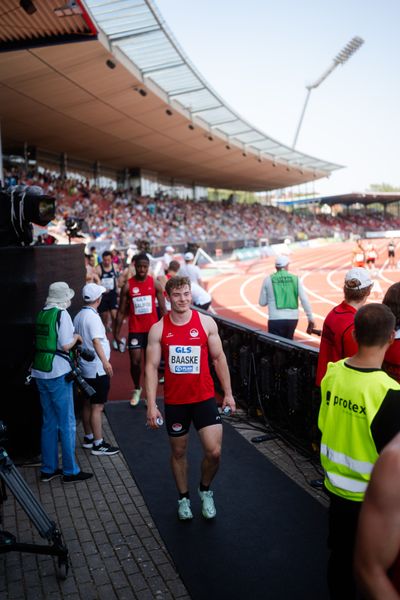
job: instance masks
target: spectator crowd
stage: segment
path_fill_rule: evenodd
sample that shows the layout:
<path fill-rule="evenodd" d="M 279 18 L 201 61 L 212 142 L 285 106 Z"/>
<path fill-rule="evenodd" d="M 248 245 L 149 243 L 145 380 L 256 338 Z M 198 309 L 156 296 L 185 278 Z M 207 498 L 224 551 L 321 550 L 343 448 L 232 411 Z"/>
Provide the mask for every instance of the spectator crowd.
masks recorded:
<path fill-rule="evenodd" d="M 384 212 L 347 211 L 336 215 L 315 214 L 308 210 L 287 212 L 277 207 L 255 203 L 251 204 L 222 201 L 190 201 L 162 195 L 158 198 L 137 195 L 133 189 L 118 190 L 90 185 L 88 180 L 66 179 L 46 171 L 42 173 L 30 173 L 24 179 L 15 172 L 6 173 L 7 184 L 25 183 L 39 185 L 56 197 L 57 204 L 55 231 L 62 235 L 66 232 L 66 219 L 71 217 L 83 220 L 92 241 L 108 240 L 116 247 L 126 247 L 146 238 L 151 247 L 169 243 L 173 244 L 231 240 L 256 240 L 266 238 L 275 242 L 290 238 L 294 240 L 303 240 L 311 238 L 338 236 L 346 239 L 350 234 L 363 236 L 365 229 L 380 231 L 400 228 L 400 219 Z"/>

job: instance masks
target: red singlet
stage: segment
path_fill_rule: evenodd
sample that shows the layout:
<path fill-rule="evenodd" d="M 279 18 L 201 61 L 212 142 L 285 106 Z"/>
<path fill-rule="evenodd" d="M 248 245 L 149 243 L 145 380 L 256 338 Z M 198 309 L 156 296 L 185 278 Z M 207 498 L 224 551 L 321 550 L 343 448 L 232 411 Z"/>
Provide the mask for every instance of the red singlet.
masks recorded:
<path fill-rule="evenodd" d="M 184 325 L 177 325 L 172 322 L 169 313 L 163 317 L 163 329 L 161 339 L 161 344 L 165 367 L 164 404 L 187 404 L 204 401 L 214 397 L 214 384 L 210 373 L 208 359 L 208 337 L 202 325 L 198 312 L 192 309 L 192 316 L 189 322 Z"/>
<path fill-rule="evenodd" d="M 139 281 L 133 276 L 128 281 L 130 302 L 129 315 L 129 332 L 136 333 L 147 333 L 150 329 L 152 325 L 158 321 L 158 319 L 155 302 L 155 287 L 153 278 L 148 275 L 144 281 Z"/>

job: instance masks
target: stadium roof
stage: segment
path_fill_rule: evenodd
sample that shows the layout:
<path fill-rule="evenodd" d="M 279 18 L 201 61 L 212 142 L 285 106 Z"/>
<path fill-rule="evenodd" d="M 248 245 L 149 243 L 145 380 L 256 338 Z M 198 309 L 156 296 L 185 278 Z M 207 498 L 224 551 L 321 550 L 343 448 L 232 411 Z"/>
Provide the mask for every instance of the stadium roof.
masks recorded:
<path fill-rule="evenodd" d="M 284 199 L 278 199 L 277 204 L 280 206 L 305 206 L 317 203 L 321 205 L 327 204 L 331 206 L 339 204 L 346 206 L 349 206 L 355 204 L 362 204 L 365 206 L 373 204 L 379 204 L 386 205 L 392 203 L 400 202 L 400 193 L 378 192 L 354 193 L 326 196 L 300 197 Z"/>
<path fill-rule="evenodd" d="M 265 190 L 286 187 L 326 176 L 341 166 L 300 153 L 272 139 L 239 116 L 207 83 L 187 58 L 167 27 L 154 3 L 149 0 L 84 0 L 8 0 L 3 0 L 0 15 L 0 95 L 2 138 L 6 150 L 24 142 L 50 152 L 64 152 L 71 157 L 92 161 L 117 170 L 134 167 L 157 172 L 160 177 L 173 178 L 176 182 L 232 189 Z"/>
<path fill-rule="evenodd" d="M 400 202 L 400 193 L 378 192 L 354 193 L 327 196 L 316 197 L 313 201 L 317 201 L 321 204 L 327 204 L 331 206 L 333 205 L 340 204 L 348 206 L 354 204 L 362 204 L 366 206 L 372 204 L 381 204 L 385 205 L 391 203 Z"/>

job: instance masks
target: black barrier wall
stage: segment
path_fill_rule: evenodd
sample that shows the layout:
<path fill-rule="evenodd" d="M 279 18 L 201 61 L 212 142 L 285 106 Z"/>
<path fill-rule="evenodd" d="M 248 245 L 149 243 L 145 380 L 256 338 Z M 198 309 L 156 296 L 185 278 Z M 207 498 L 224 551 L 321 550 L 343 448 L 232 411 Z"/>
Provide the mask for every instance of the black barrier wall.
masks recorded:
<path fill-rule="evenodd" d="M 26 386 L 24 382 L 33 358 L 34 342 L 34 325 L 37 313 L 44 305 L 50 283 L 57 281 L 65 281 L 76 291 L 69 313 L 74 316 L 82 304 L 80 291 L 85 283 L 84 244 L 74 245 L 31 246 L 23 247 L 4 247 L 0 249 L 0 278 L 3 290 L 0 296 L 0 320 L 2 335 L 0 370 L 2 389 L 0 400 L 0 419 L 4 420 L 8 428 L 8 451 L 15 456 L 30 456 L 40 453 L 40 444 L 41 412 L 39 398 L 35 385 Z"/>
<path fill-rule="evenodd" d="M 318 350 L 297 342 L 292 341 L 213 315 L 217 323 L 230 371 L 234 396 L 238 404 L 252 416 L 258 417 L 277 430 L 282 437 L 308 455 L 315 454 L 319 441 L 317 422 L 320 400 L 320 391 L 315 385 L 315 376 L 318 357 Z"/>

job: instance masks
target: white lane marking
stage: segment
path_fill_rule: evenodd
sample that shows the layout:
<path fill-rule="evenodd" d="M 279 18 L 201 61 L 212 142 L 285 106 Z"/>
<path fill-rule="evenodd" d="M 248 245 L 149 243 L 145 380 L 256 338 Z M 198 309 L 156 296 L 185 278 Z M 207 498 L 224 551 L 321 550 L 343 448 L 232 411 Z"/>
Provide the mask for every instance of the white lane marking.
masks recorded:
<path fill-rule="evenodd" d="M 264 279 L 266 275 L 261 274 L 257 274 L 247 279 L 241 284 L 239 292 L 241 297 L 245 304 L 249 307 L 256 313 L 260 315 L 264 318 L 266 318 L 266 314 L 265 311 L 260 309 L 254 304 L 248 300 L 245 294 L 245 290 L 247 286 L 253 281 L 261 278 Z"/>
<path fill-rule="evenodd" d="M 243 305 L 235 305 L 221 306 L 216 308 L 215 310 L 218 312 L 225 310 L 239 310 L 244 309 L 249 307 L 245 304 L 241 304 Z"/>
<path fill-rule="evenodd" d="M 211 295 L 218 287 L 235 278 L 237 278 L 241 275 L 237 274 L 234 274 L 224 278 L 218 281 L 207 290 Z"/>

